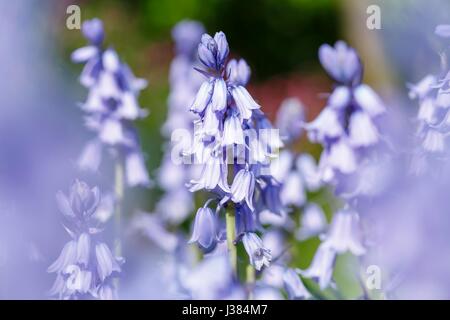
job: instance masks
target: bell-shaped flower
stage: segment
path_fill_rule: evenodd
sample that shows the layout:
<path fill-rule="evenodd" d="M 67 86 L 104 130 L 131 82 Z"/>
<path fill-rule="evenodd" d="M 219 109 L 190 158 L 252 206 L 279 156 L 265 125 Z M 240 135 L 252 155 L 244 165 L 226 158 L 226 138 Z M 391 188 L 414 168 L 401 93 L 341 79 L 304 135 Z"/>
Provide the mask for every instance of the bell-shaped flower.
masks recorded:
<path fill-rule="evenodd" d="M 225 82 L 222 78 L 218 78 L 214 80 L 214 85 L 213 92 L 211 100 L 211 106 L 214 111 L 220 111 L 224 110 L 227 106 L 227 87 Z"/>
<path fill-rule="evenodd" d="M 203 34 L 201 38 L 201 41 L 198 47 L 198 53 L 200 61 L 208 68 L 215 69 L 217 69 L 217 55 L 218 49 L 216 41 L 209 35 L 207 34 Z"/>
<path fill-rule="evenodd" d="M 245 200 L 248 206 L 252 211 L 254 210 L 253 203 L 253 196 L 255 185 L 255 178 L 253 172 L 246 168 L 239 171 L 236 175 L 230 189 L 231 189 L 231 200 L 236 203 L 239 203 Z"/>
<path fill-rule="evenodd" d="M 226 118 L 224 123 L 224 127 L 222 143 L 225 146 L 236 144 L 239 145 L 244 145 L 244 134 L 240 120 L 236 113 L 231 113 Z"/>
<path fill-rule="evenodd" d="M 246 251 L 249 257 L 251 265 L 259 272 L 264 266 L 269 267 L 272 257 L 270 250 L 264 247 L 263 242 L 256 233 L 248 232 L 243 235 L 242 240 Z"/>
<path fill-rule="evenodd" d="M 219 131 L 219 127 L 220 125 L 218 116 L 214 110 L 214 109 L 211 103 L 206 109 L 205 114 L 203 120 L 203 126 L 202 130 L 204 135 L 212 137 L 217 135 Z"/>
<path fill-rule="evenodd" d="M 201 207 L 197 211 L 193 227 L 192 236 L 188 243 L 196 243 L 200 248 L 206 252 L 210 252 L 216 245 L 218 237 L 217 236 L 217 222 L 214 213 L 210 208 L 206 207 Z"/>
<path fill-rule="evenodd" d="M 342 125 L 341 121 L 339 117 L 339 113 L 331 108 L 325 108 L 317 117 L 316 119 L 309 123 L 305 125 L 305 126 L 308 131 L 308 137 L 314 142 L 318 142 L 323 143 L 326 139 L 330 139 L 340 137 L 344 133 L 344 129 Z"/>
<path fill-rule="evenodd" d="M 227 40 L 225 34 L 221 31 L 217 32 L 214 36 L 214 41 L 216 42 L 217 46 L 217 56 L 216 54 L 217 67 L 220 69 L 224 64 L 228 56 L 229 52 L 229 48 Z"/>
<path fill-rule="evenodd" d="M 103 41 L 104 37 L 104 31 L 103 24 L 101 20 L 97 18 L 92 19 L 84 21 L 81 29 L 84 36 L 93 44 L 97 46 L 101 45 Z"/>
<path fill-rule="evenodd" d="M 118 262 L 117 258 L 114 257 L 109 248 L 106 244 L 101 242 L 95 246 L 95 255 L 97 263 L 97 271 L 101 281 L 103 281 L 114 272 L 120 272 L 121 268 Z"/>
<path fill-rule="evenodd" d="M 231 88 L 231 93 L 236 105 L 240 115 L 241 119 L 246 120 L 250 119 L 252 115 L 252 110 L 259 109 L 260 105 L 255 102 L 255 101 L 248 92 L 243 86 L 236 86 Z"/>
<path fill-rule="evenodd" d="M 130 187 L 141 185 L 139 186 L 146 186 L 150 185 L 150 181 L 143 157 L 141 153 L 135 150 L 131 150 L 126 156 L 125 161 L 125 168 L 127 183 Z"/>
<path fill-rule="evenodd" d="M 245 60 L 243 59 L 237 60 L 233 59 L 228 62 L 227 66 L 228 82 L 232 85 L 237 85 L 244 86 L 248 83 L 250 76 L 251 72 L 249 67 Z"/>
<path fill-rule="evenodd" d="M 204 81 L 200 87 L 197 93 L 190 109 L 192 112 L 197 113 L 202 113 L 210 102 L 214 87 L 214 82 L 210 81 Z"/>
<path fill-rule="evenodd" d="M 297 207 L 301 206 L 305 203 L 306 199 L 306 195 L 305 193 L 304 186 L 301 175 L 297 171 L 293 171 L 289 173 L 284 182 L 280 194 L 280 198 L 283 205 L 286 206 L 293 205 Z"/>
<path fill-rule="evenodd" d="M 335 260 L 336 256 L 336 252 L 327 246 L 322 243 L 317 250 L 310 266 L 305 270 L 299 272 L 306 278 L 310 278 L 317 282 L 322 290 L 328 287 L 331 281 L 332 277 Z"/>
<path fill-rule="evenodd" d="M 342 41 L 335 42 L 334 48 L 327 44 L 322 45 L 319 50 L 319 59 L 322 65 L 329 75 L 336 81 L 345 84 L 351 84 L 360 81 L 362 69 L 358 55 L 355 50 Z"/>
<path fill-rule="evenodd" d="M 301 216 L 300 227 L 296 234 L 297 239 L 302 241 L 311 237 L 316 236 L 323 232 L 327 226 L 327 221 L 324 213 L 321 207 L 314 203 L 310 203 L 306 205 Z"/>
<path fill-rule="evenodd" d="M 328 99 L 328 105 L 333 108 L 338 109 L 343 109 L 347 107 L 351 101 L 352 97 L 352 93 L 350 88 L 346 86 L 337 86 L 333 91 Z"/>
<path fill-rule="evenodd" d="M 298 138 L 301 134 L 303 129 L 303 125 L 305 120 L 305 115 L 304 106 L 299 99 L 295 98 L 288 98 L 283 101 L 277 113 L 276 123 L 276 127 L 280 130 L 280 135 L 282 140 L 292 141 Z"/>
<path fill-rule="evenodd" d="M 296 300 L 307 299 L 311 298 L 311 295 L 304 285 L 298 274 L 292 269 L 288 268 L 283 275 L 283 280 L 284 286 L 290 300 Z"/>
<path fill-rule="evenodd" d="M 336 212 L 330 225 L 330 228 L 323 243 L 324 246 L 328 247 L 338 253 L 342 253 L 349 251 L 353 254 L 358 256 L 363 254 L 367 251 L 362 244 L 361 233 L 358 214 L 354 211 L 350 209 L 344 209 Z"/>
<path fill-rule="evenodd" d="M 362 84 L 355 89 L 354 94 L 354 98 L 359 107 L 363 109 L 370 117 L 375 117 L 384 113 L 386 109 L 383 103 L 380 98 L 375 91 L 368 86 L 369 85 Z"/>
<path fill-rule="evenodd" d="M 229 193 L 230 191 L 227 180 L 228 171 L 227 164 L 222 163 L 223 161 L 220 155 L 211 155 L 206 161 L 203 165 L 203 168 L 199 180 L 190 180 L 190 191 L 193 192 L 203 189 L 212 190 L 218 187 L 225 193 Z"/>
<path fill-rule="evenodd" d="M 366 147 L 377 144 L 379 140 L 379 136 L 378 131 L 368 114 L 362 111 L 355 111 L 351 116 L 349 122 L 349 141 L 352 146 L 356 148 L 359 147 Z"/>

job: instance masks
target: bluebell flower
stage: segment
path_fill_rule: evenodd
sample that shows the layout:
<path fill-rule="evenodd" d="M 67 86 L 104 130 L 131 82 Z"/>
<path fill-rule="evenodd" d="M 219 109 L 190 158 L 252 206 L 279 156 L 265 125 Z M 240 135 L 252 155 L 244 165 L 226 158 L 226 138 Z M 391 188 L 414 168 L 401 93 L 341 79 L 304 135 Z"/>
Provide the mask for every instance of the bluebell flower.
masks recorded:
<path fill-rule="evenodd" d="M 317 250 L 314 257 L 312 262 L 308 269 L 299 272 L 305 277 L 312 279 L 317 282 L 322 290 L 326 288 L 330 285 L 333 273 L 333 270 L 336 256 L 336 252 L 329 247 L 321 244 Z"/>
<path fill-rule="evenodd" d="M 188 243 L 197 243 L 200 248 L 206 252 L 212 251 L 216 245 L 218 238 L 218 224 L 214 212 L 210 208 L 206 207 L 202 207 L 198 209 L 198 210 L 194 221 L 192 235 Z"/>
<path fill-rule="evenodd" d="M 302 132 L 305 119 L 304 107 L 302 103 L 296 98 L 288 98 L 283 101 L 277 113 L 276 123 L 276 127 L 280 130 L 280 135 L 282 139 L 286 141 L 291 142 L 295 140 L 300 136 Z"/>
<path fill-rule="evenodd" d="M 250 68 L 244 60 L 233 60 L 226 62 L 229 50 L 225 35 L 219 31 L 214 37 L 203 35 L 198 48 L 198 56 L 203 67 L 195 69 L 205 77 L 190 105 L 190 111 L 197 117 L 194 121 L 194 141 L 186 154 L 191 155 L 203 167 L 199 178 L 191 180 L 188 186 L 192 192 L 205 189 L 214 193 L 218 201 L 217 214 L 225 206 L 235 210 L 237 237 L 234 242 L 242 240 L 249 256 L 250 263 L 258 270 L 270 264 L 271 254 L 254 231 L 262 229 L 259 223 L 259 213 L 268 208 L 278 213 L 283 211 L 279 198 L 280 186 L 270 173 L 270 159 L 275 158 L 278 150 L 283 144 L 276 131 L 262 111 L 260 106 L 245 88 L 250 78 Z M 231 185 L 228 185 L 228 167 L 233 163 L 233 175 Z M 200 237 L 196 234 L 194 242 Z"/>
<path fill-rule="evenodd" d="M 255 179 L 254 175 L 248 168 L 244 168 L 237 173 L 231 186 L 231 200 L 236 203 L 239 203 L 245 200 L 246 203 L 251 210 L 254 209 L 252 200 L 255 186 Z"/>
<path fill-rule="evenodd" d="M 204 32 L 204 27 L 200 22 L 189 20 L 183 20 L 173 27 L 171 34 L 176 46 L 176 53 L 179 57 L 181 55 L 186 56 L 192 59 L 200 41 L 201 37 Z"/>
<path fill-rule="evenodd" d="M 264 267 L 269 267 L 272 256 L 269 249 L 265 248 L 262 241 L 256 233 L 252 232 L 248 232 L 243 235 L 242 240 L 243 243 L 250 260 L 250 262 L 254 267 L 258 271 Z"/>
<path fill-rule="evenodd" d="M 293 300 L 308 299 L 312 296 L 305 287 L 302 281 L 298 275 L 294 270 L 289 268 L 284 272 L 283 279 L 285 290 L 287 291 L 289 299 Z"/>
<path fill-rule="evenodd" d="M 244 132 L 242 128 L 241 122 L 239 118 L 237 113 L 231 112 L 225 120 L 224 125 L 223 138 L 222 145 L 227 146 L 236 144 L 239 145 L 244 145 Z"/>
<path fill-rule="evenodd" d="M 100 194 L 97 187 L 91 188 L 85 183 L 77 180 L 73 184 L 68 197 L 61 192 L 57 192 L 57 204 L 64 217 L 64 225 L 72 240 L 67 243 L 54 263 L 48 267 L 48 272 L 56 274 L 56 280 L 50 292 L 51 295 L 55 295 L 62 299 L 116 298 L 116 294 L 112 281 L 121 271 L 122 258 L 114 256 L 107 245 L 98 238 L 101 230 L 96 227 L 97 223 L 93 217 L 100 203 Z"/>
<path fill-rule="evenodd" d="M 365 253 L 366 251 L 362 242 L 362 233 L 358 214 L 353 210 L 349 208 L 346 208 L 335 213 L 334 215 L 327 234 L 323 242 L 323 245 L 330 248 L 340 254 L 348 251 L 357 256 Z"/>
<path fill-rule="evenodd" d="M 243 235 L 247 232 L 255 232 L 260 229 L 260 225 L 257 217 L 251 209 L 247 205 L 243 204 L 236 204 L 236 228 L 237 238 Z"/>
<path fill-rule="evenodd" d="M 321 207 L 313 203 L 308 203 L 305 207 L 301 216 L 300 228 L 296 233 L 296 237 L 301 241 L 320 234 L 326 230 L 327 224 L 326 218 L 324 213 Z"/>
<path fill-rule="evenodd" d="M 324 148 L 319 165 L 323 181 L 339 183 L 335 179 L 339 174 L 347 175 L 354 174 L 358 167 L 358 163 L 362 161 L 366 149 L 376 146 L 380 140 L 379 130 L 374 120 L 384 113 L 386 108 L 377 94 L 368 86 L 362 83 L 362 64 L 355 50 L 349 47 L 344 42 L 338 41 L 333 48 L 324 44 L 319 51 L 319 57 L 323 67 L 338 84 L 329 97 L 326 106 L 315 120 L 305 125 L 308 132 L 308 136 L 311 141 L 320 143 Z"/>
<path fill-rule="evenodd" d="M 146 116 L 146 112 L 139 107 L 137 99 L 139 93 L 146 85 L 146 81 L 135 77 L 128 66 L 120 60 L 115 50 L 111 48 L 103 49 L 103 29 L 101 21 L 97 19 L 84 21 L 82 29 L 83 33 L 90 43 L 87 47 L 77 49 L 72 55 L 73 62 L 86 62 L 80 80 L 81 84 L 89 89 L 86 101 L 81 104 L 81 108 L 86 114 L 86 127 L 95 132 L 96 136 L 92 141 L 87 144 L 80 156 L 78 162 L 81 169 L 97 170 L 101 162 L 104 148 L 113 148 L 126 162 L 127 183 L 131 186 L 139 185 L 148 186 L 150 182 L 143 158 L 136 131 L 131 122 Z"/>
<path fill-rule="evenodd" d="M 240 60 L 231 59 L 227 65 L 228 82 L 233 85 L 236 85 L 245 86 L 248 82 L 250 78 L 251 72 L 250 68 L 244 59 L 238 59 Z"/>
<path fill-rule="evenodd" d="M 419 109 L 417 115 L 417 127 L 416 136 L 419 146 L 415 151 L 411 164 L 411 170 L 417 174 L 425 173 L 431 167 L 430 161 L 438 160 L 437 164 L 448 157 L 447 137 L 450 130 L 450 113 L 447 111 L 450 106 L 450 86 L 449 82 L 450 78 L 450 73 L 448 69 L 446 55 L 441 55 L 441 75 L 428 75 L 421 80 L 416 84 L 407 84 L 410 90 L 409 95 L 411 99 L 417 99 L 419 105 Z M 448 25 L 441 25 L 436 27 L 436 35 L 446 38 L 447 34 Z M 435 170 L 435 164 L 432 169 Z"/>
<path fill-rule="evenodd" d="M 325 69 L 334 80 L 340 83 L 347 84 L 351 84 L 355 82 L 358 82 L 361 77 L 362 68 L 359 59 L 358 55 L 354 49 L 349 47 L 344 41 L 339 41 L 335 43 L 334 48 L 326 44 L 321 46 L 319 50 L 319 58 L 321 63 Z"/>

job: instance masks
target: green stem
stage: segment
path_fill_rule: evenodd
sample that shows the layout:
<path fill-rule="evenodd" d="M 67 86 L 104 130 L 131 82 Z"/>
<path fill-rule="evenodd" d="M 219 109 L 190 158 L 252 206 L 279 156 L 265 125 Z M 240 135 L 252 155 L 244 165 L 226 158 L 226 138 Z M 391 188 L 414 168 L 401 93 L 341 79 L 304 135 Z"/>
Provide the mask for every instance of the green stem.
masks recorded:
<path fill-rule="evenodd" d="M 114 252 L 116 257 L 122 257 L 122 244 L 121 240 L 122 232 L 121 224 L 122 216 L 122 207 L 124 191 L 124 167 L 122 162 L 120 158 L 116 162 L 115 166 L 114 187 L 115 200 L 114 213 L 115 231 Z M 118 279 L 115 279 L 116 288 L 118 289 L 119 283 Z"/>
<path fill-rule="evenodd" d="M 248 294 L 248 300 L 252 300 L 253 298 L 253 289 L 256 278 L 255 271 L 254 267 L 249 263 L 246 267 L 246 278 Z"/>
<path fill-rule="evenodd" d="M 235 215 L 232 209 L 228 208 L 226 212 L 226 225 L 227 243 L 231 265 L 236 278 L 238 277 L 237 268 L 237 249 L 234 242 L 236 237 L 235 220 Z"/>

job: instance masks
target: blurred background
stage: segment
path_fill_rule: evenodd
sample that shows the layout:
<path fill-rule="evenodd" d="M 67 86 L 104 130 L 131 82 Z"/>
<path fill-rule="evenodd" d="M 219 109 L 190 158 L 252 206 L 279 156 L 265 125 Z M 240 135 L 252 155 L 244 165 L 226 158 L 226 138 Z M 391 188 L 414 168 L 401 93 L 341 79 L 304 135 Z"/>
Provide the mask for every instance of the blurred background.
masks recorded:
<path fill-rule="evenodd" d="M 314 118 L 324 105 L 323 93 L 330 92 L 332 83 L 318 63 L 317 50 L 322 43 L 332 44 L 339 39 L 345 40 L 359 51 L 365 67 L 364 81 L 378 91 L 390 109 L 398 109 L 412 115 L 417 107 L 407 99 L 406 83 L 419 81 L 424 75 L 438 70 L 440 44 L 432 34 L 436 25 L 449 22 L 450 2 L 445 0 L 368 1 L 364 0 L 268 0 L 250 1 L 228 0 L 147 0 L 47 1 L 19 0 L 0 3 L 0 128 L 0 298 L 45 298 L 54 277 L 45 271 L 68 238 L 60 224 L 54 196 L 57 190 L 66 190 L 76 176 L 108 185 L 108 177 L 84 177 L 76 170 L 75 161 L 90 135 L 83 125 L 83 116 L 76 103 L 84 100 L 86 92 L 77 81 L 82 68 L 70 62 L 70 52 L 86 44 L 79 30 L 67 30 L 66 25 L 66 8 L 74 3 L 80 7 L 82 20 L 98 17 L 104 21 L 107 46 L 113 46 L 138 77 L 148 79 L 149 85 L 140 96 L 140 105 L 151 113 L 137 124 L 148 170 L 153 177 L 163 157 L 163 138 L 159 130 L 166 117 L 169 90 L 168 73 L 174 50 L 170 32 L 175 24 L 184 19 L 193 19 L 202 22 L 210 34 L 222 30 L 227 35 L 232 57 L 244 57 L 253 70 L 249 90 L 272 120 L 281 102 L 288 97 L 297 97 L 305 104 L 308 120 Z M 164 259 L 149 242 L 130 242 L 130 246 L 142 246 L 138 256 L 128 258 L 124 276 L 129 278 L 130 287 L 124 294 L 124 298 L 169 298 L 157 277 Z M 139 209 L 151 212 L 162 193 L 156 186 L 150 190 L 138 188 L 127 194 L 129 212 Z M 301 268 L 308 266 L 318 244 L 318 239 L 313 239 L 294 252 L 294 265 Z M 370 30 L 366 27 L 367 7 L 373 3 L 381 7 L 381 30 Z M 321 150 L 302 139 L 296 146 L 297 150 L 310 152 L 317 156 Z M 399 130 L 408 130 L 409 123 L 405 120 L 395 127 Z M 356 295 L 352 286 L 349 280 L 348 297 Z M 147 275 L 144 281 L 139 281 L 141 275 Z"/>

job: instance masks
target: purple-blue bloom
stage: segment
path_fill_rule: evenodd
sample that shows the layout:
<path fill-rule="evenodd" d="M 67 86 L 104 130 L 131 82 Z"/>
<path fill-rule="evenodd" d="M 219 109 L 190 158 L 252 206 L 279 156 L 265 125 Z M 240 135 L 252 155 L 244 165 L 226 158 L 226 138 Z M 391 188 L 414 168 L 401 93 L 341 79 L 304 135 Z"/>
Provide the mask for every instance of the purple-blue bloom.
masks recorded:
<path fill-rule="evenodd" d="M 120 160 L 125 162 L 127 181 L 129 186 L 143 185 L 148 186 L 150 182 L 139 143 L 137 132 L 132 123 L 133 121 L 146 116 L 146 112 L 139 107 L 137 100 L 139 92 L 147 85 L 145 80 L 135 78 L 129 67 L 120 60 L 115 50 L 111 48 L 103 49 L 103 29 L 101 21 L 97 19 L 84 21 L 82 29 L 83 33 L 90 43 L 89 46 L 78 49 L 72 54 L 72 61 L 86 63 L 79 81 L 88 89 L 88 95 L 86 101 L 81 104 L 81 108 L 86 114 L 86 126 L 96 134 L 95 138 L 86 145 L 79 159 L 79 166 L 83 169 L 97 170 L 100 165 L 104 148 L 112 148 L 119 156 Z"/>
<path fill-rule="evenodd" d="M 56 197 L 58 206 L 64 218 L 64 226 L 72 239 L 65 245 L 56 261 L 48 268 L 48 272 L 56 274 L 56 280 L 49 294 L 54 295 L 61 299 L 112 299 L 117 297 L 114 285 L 112 281 L 121 271 L 122 258 L 114 256 L 107 245 L 98 238 L 101 231 L 98 227 L 93 215 L 97 209 L 100 202 L 100 193 L 97 187 L 91 188 L 85 183 L 77 180 L 73 183 L 68 197 L 63 192 L 58 192 Z"/>

